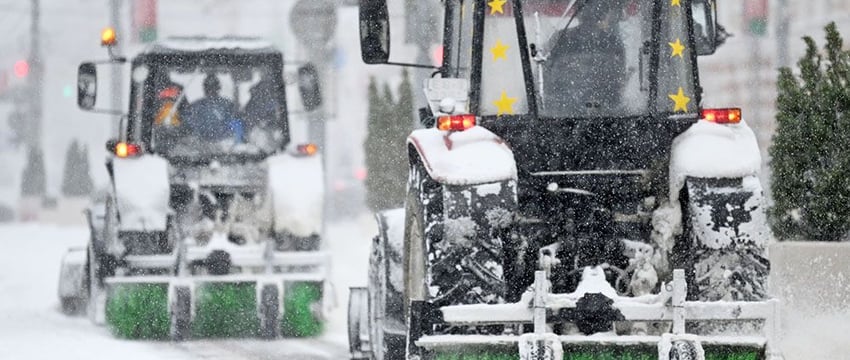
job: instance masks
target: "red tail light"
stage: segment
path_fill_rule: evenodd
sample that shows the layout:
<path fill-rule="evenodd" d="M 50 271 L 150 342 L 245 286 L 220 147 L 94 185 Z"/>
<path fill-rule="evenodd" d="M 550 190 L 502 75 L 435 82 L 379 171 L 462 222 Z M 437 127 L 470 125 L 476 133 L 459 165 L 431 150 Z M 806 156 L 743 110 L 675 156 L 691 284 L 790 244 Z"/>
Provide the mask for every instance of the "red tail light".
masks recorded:
<path fill-rule="evenodd" d="M 138 145 L 124 142 L 120 142 L 115 145 L 115 155 L 120 158 L 124 158 L 132 156 L 140 155 L 140 148 Z"/>
<path fill-rule="evenodd" d="M 468 114 L 463 115 L 459 115 L 443 116 L 439 117 L 437 122 L 437 126 L 439 130 L 448 131 L 461 131 L 466 130 L 476 125 L 476 119 L 474 115 Z"/>
<path fill-rule="evenodd" d="M 296 149 L 297 153 L 302 156 L 311 156 L 315 154 L 318 150 L 318 149 L 317 145 L 311 143 L 307 144 L 298 145 Z"/>
<path fill-rule="evenodd" d="M 701 114 L 701 118 L 707 121 L 716 123 L 721 124 L 730 124 L 739 123 L 741 120 L 741 108 L 726 108 L 724 109 L 703 109 Z"/>

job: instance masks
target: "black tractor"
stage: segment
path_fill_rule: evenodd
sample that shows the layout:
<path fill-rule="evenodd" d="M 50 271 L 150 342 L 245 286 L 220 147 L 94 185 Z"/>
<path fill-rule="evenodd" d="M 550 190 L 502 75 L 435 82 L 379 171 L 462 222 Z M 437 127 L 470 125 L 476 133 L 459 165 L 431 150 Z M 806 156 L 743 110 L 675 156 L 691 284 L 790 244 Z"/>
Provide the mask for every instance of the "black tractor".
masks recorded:
<path fill-rule="evenodd" d="M 769 310 L 765 287 L 769 267 L 764 251 L 769 237 L 762 205 L 762 190 L 757 176 L 761 162 L 754 134 L 741 119 L 741 109 L 703 109 L 697 56 L 712 54 L 728 34 L 717 24 L 714 0 L 445 0 L 442 65 L 424 85 L 429 107 L 420 111 L 423 127 L 407 138 L 410 172 L 405 209 L 378 213 L 380 231 L 373 244 L 368 288 L 352 288 L 350 330 L 353 357 L 377 359 L 430 358 L 492 359 L 503 350 L 530 359 L 558 358 L 557 353 L 605 357 L 607 346 L 651 344 L 650 348 L 626 350 L 636 359 L 646 352 L 684 359 L 703 351 L 699 341 L 684 337 L 667 343 L 673 350 L 657 351 L 670 325 L 640 323 L 648 320 L 668 321 L 676 316 L 669 299 L 697 308 L 697 302 L 715 302 L 729 320 L 751 320 L 731 314 L 721 301 L 758 303 Z M 389 64 L 389 16 L 385 0 L 363 0 L 360 6 L 361 52 L 366 64 Z M 695 320 L 722 320 L 702 310 L 690 310 L 687 332 L 707 336 L 718 327 Z M 524 345 L 523 334 L 539 334 L 532 347 L 551 346 L 537 354 Z M 634 303 L 652 301 L 660 311 L 651 316 Z M 684 316 L 673 322 L 673 335 L 685 337 Z M 589 336 L 612 331 L 619 336 L 609 342 Z M 764 354 L 764 341 L 744 350 Z M 704 351 L 732 352 L 729 346 Z M 545 309 L 532 319 L 530 308 Z M 648 340 L 628 337 L 637 335 L 657 336 Z M 675 282 L 676 268 L 685 276 Z"/>

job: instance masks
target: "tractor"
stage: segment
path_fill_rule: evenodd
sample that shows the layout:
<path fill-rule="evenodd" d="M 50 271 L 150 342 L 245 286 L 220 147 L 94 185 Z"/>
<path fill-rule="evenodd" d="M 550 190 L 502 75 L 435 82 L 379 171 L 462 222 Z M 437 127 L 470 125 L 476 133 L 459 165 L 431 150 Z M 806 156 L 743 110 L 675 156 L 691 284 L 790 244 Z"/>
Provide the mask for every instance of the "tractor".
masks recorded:
<path fill-rule="evenodd" d="M 715 0 L 444 0 L 442 63 L 423 84 L 428 106 L 419 111 L 423 128 L 412 131 L 407 140 L 409 175 L 405 207 L 377 213 L 379 232 L 372 244 L 367 287 L 351 288 L 349 303 L 349 344 L 353 359 L 662 359 L 782 359 L 777 345 L 779 302 L 766 294 L 769 263 L 764 249 L 772 237 L 766 223 L 762 190 L 758 176 L 761 160 L 755 137 L 738 108 L 703 108 L 698 58 L 713 54 L 728 35 L 717 22 Z M 385 0 L 363 0 L 360 4 L 361 55 L 365 63 L 405 65 L 390 60 L 390 18 Z"/>
<path fill-rule="evenodd" d="M 91 237 L 86 247 L 69 250 L 62 262 L 59 297 L 66 312 L 85 311 L 97 323 L 105 323 L 116 336 L 133 339 L 184 339 L 210 337 L 244 337 L 315 336 L 322 330 L 327 304 L 329 256 L 322 248 L 324 180 L 322 159 L 315 144 L 294 145 L 290 133 L 291 111 L 286 92 L 287 85 L 298 84 L 305 113 L 321 105 L 317 69 L 309 64 L 287 74 L 282 52 L 261 39 L 238 37 L 174 37 L 151 43 L 130 61 L 129 111 L 125 112 L 96 108 L 98 63 L 118 66 L 128 60 L 114 53 L 115 32 L 107 28 L 101 40 L 109 50 L 110 60 L 81 63 L 78 74 L 78 106 L 84 110 L 121 114 L 118 138 L 107 141 L 109 188 L 102 200 L 93 204 L 87 211 Z"/>

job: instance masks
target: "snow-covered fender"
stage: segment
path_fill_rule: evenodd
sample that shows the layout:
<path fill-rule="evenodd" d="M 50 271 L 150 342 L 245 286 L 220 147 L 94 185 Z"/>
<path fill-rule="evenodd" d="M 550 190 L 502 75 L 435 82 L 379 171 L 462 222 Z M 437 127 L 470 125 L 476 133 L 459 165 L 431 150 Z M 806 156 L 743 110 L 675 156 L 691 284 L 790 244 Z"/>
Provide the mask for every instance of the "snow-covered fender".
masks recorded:
<path fill-rule="evenodd" d="M 58 295 L 60 299 L 83 299 L 88 295 L 86 286 L 87 274 L 86 270 L 87 254 L 87 249 L 84 247 L 77 247 L 68 249 L 62 258 L 61 262 L 58 291 Z"/>
<path fill-rule="evenodd" d="M 406 262 L 412 259 L 426 259 L 424 279 L 428 293 L 408 293 L 409 299 L 437 299 L 446 304 L 470 303 L 484 297 L 496 303 L 504 298 L 505 278 L 513 275 L 503 270 L 503 259 L 513 257 L 502 253 L 514 250 L 509 233 L 517 205 L 516 179 L 517 171 L 513 153 L 503 140 L 483 127 L 476 126 L 464 131 L 453 132 L 430 129 L 415 130 L 408 139 L 411 167 L 410 186 L 417 194 L 409 194 L 408 202 L 415 200 L 409 196 L 419 196 L 421 213 L 411 209 L 408 218 L 417 217 L 419 225 L 425 223 L 422 236 L 425 244 L 411 244 L 405 239 Z M 431 275 L 452 272 L 465 279 L 461 284 L 454 277 Z M 405 274 L 405 282 L 409 284 L 421 281 Z M 427 186 L 428 181 L 440 184 L 440 189 Z"/>
<path fill-rule="evenodd" d="M 722 300 L 759 300 L 767 297 L 766 287 L 769 264 L 766 258 L 765 248 L 771 238 L 765 212 L 762 186 L 757 176 L 761 165 L 761 159 L 755 135 L 745 122 L 721 125 L 700 120 L 674 140 L 671 156 L 670 173 L 670 198 L 679 216 L 683 223 L 677 224 L 687 237 L 678 250 L 673 251 L 673 241 L 667 241 L 664 247 L 674 254 L 673 263 L 680 264 L 681 253 L 686 253 L 693 270 L 690 274 L 696 286 L 689 288 L 689 296 L 705 301 Z M 680 208 L 678 199 L 687 199 Z"/>
<path fill-rule="evenodd" d="M 165 231 L 167 226 L 167 219 L 170 211 L 169 204 L 170 195 L 169 172 L 169 165 L 167 160 L 159 156 L 151 154 L 147 154 L 136 157 L 118 158 L 112 158 L 112 174 L 114 189 L 114 197 L 120 219 L 119 230 L 124 231 Z"/>
<path fill-rule="evenodd" d="M 688 197 L 688 214 L 705 226 L 694 228 L 696 238 L 708 248 L 718 249 L 742 242 L 752 243 L 759 246 L 764 246 L 768 238 L 761 183 L 757 177 L 761 166 L 761 156 L 754 132 L 744 121 L 734 124 L 717 124 L 701 120 L 677 137 L 673 143 L 670 170 L 670 199 L 678 199 L 680 191 L 685 187 Z"/>
<path fill-rule="evenodd" d="M 430 177 L 437 182 L 446 185 L 465 185 L 487 183 L 509 180 L 516 180 L 517 174 L 515 159 L 511 150 L 502 139 L 483 127 L 475 126 L 465 131 L 442 131 L 435 128 L 419 129 L 412 132 L 407 141 L 408 145 L 417 153 L 425 169 Z"/>
<path fill-rule="evenodd" d="M 288 153 L 283 153 L 271 157 L 266 160 L 268 168 L 268 192 L 271 196 L 274 224 L 274 231 L 279 232 L 286 232 L 295 236 L 306 237 L 313 235 L 321 235 L 323 218 L 324 186 L 324 181 L 322 159 L 320 155 L 304 156 L 298 156 Z"/>

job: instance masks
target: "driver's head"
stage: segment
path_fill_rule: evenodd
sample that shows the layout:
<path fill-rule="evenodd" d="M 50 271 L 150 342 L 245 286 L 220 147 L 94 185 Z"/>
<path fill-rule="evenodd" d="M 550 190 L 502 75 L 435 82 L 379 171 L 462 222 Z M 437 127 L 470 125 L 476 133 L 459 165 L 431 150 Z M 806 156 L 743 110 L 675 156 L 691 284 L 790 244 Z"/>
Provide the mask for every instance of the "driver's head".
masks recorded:
<path fill-rule="evenodd" d="M 215 74 L 208 74 L 204 80 L 203 85 L 204 94 L 208 97 L 213 96 L 217 96 L 221 88 L 220 82 L 218 78 Z"/>
<path fill-rule="evenodd" d="M 586 0 L 578 15 L 581 24 L 588 25 L 593 25 L 607 27 L 614 21 L 616 21 L 617 14 L 622 10 L 623 4 L 618 0 L 613 1 L 591 0 Z"/>

